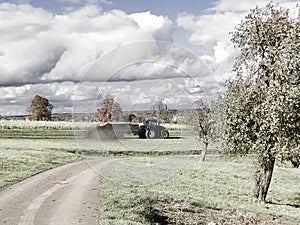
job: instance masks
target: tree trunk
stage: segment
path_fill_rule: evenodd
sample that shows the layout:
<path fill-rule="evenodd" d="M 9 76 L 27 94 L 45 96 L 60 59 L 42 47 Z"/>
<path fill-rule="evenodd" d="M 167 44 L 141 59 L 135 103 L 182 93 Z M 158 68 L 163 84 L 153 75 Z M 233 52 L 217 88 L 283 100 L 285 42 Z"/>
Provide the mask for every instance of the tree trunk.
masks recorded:
<path fill-rule="evenodd" d="M 297 154 L 296 156 L 292 156 L 291 155 L 290 160 L 294 168 L 299 168 L 300 164 L 300 158 Z"/>
<path fill-rule="evenodd" d="M 204 137 L 203 142 L 203 147 L 200 158 L 200 162 L 204 162 L 205 161 L 208 145 L 208 138 L 206 137 Z"/>
<path fill-rule="evenodd" d="M 267 157 L 265 157 L 262 161 L 259 168 L 256 173 L 256 179 L 254 193 L 254 197 L 264 202 L 266 201 L 266 198 L 270 184 L 272 176 L 275 163 L 275 158 L 271 156 Z"/>

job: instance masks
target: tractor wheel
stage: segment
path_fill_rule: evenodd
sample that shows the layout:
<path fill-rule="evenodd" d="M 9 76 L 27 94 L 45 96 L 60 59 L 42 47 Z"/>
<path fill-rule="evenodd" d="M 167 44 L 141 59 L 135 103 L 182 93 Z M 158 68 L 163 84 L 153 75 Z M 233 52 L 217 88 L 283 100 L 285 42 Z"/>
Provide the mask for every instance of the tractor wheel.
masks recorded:
<path fill-rule="evenodd" d="M 140 130 L 139 133 L 139 138 L 143 139 L 146 138 L 146 134 L 147 135 L 145 131 L 144 130 Z"/>
<path fill-rule="evenodd" d="M 151 130 L 147 130 L 146 133 L 146 137 L 150 139 L 156 138 L 156 135 L 155 131 Z"/>
<path fill-rule="evenodd" d="M 169 138 L 169 132 L 167 130 L 163 130 L 162 133 L 162 138 L 166 139 Z"/>

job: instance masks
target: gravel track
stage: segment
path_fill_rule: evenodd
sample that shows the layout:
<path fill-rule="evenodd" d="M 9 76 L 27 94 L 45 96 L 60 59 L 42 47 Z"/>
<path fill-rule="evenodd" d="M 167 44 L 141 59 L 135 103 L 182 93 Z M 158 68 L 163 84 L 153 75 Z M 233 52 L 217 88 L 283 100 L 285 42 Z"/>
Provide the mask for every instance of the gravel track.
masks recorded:
<path fill-rule="evenodd" d="M 99 209 L 100 177 L 95 171 L 90 168 L 89 163 L 82 161 L 52 169 L 29 178 L 0 192 L 0 224 L 7 225 L 64 225 L 68 224 L 95 225 L 99 225 Z M 97 165 L 98 168 L 104 167 L 109 164 L 109 160 L 102 159 L 92 162 L 94 166 Z"/>

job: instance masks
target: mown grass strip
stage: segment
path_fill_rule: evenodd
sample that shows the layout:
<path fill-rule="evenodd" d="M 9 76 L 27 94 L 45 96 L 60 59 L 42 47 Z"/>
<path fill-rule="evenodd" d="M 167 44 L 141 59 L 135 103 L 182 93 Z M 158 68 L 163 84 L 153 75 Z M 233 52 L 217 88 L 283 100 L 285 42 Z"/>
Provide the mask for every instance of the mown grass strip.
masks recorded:
<path fill-rule="evenodd" d="M 178 151 L 167 151 L 169 150 L 161 151 L 133 151 L 127 150 L 129 151 L 109 150 L 100 151 L 94 150 L 82 150 L 81 152 L 83 156 L 90 157 L 117 157 L 136 156 L 160 156 L 189 155 L 199 155 L 201 154 L 201 150 L 196 150 Z"/>
<path fill-rule="evenodd" d="M 25 129 L 27 130 L 19 129 L 0 129 L 0 140 L 1 138 L 5 138 L 34 139 L 42 138 L 47 139 L 53 138 L 61 139 L 74 138 L 75 133 L 77 138 L 83 138 L 87 135 L 85 130 L 77 130 L 76 133 L 72 130 L 53 130 L 33 129 Z"/>

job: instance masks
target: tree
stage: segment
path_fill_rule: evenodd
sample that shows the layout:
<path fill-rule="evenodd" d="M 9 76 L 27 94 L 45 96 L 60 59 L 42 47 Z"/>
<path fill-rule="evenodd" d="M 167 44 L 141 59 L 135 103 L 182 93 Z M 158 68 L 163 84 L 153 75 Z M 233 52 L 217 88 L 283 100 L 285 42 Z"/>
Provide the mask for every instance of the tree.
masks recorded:
<path fill-rule="evenodd" d="M 212 112 L 209 106 L 205 104 L 202 100 L 198 100 L 193 104 L 196 106 L 195 109 L 196 120 L 195 123 L 197 124 L 197 128 L 199 136 L 199 140 L 202 140 L 203 146 L 202 152 L 201 154 L 200 161 L 204 162 L 206 157 L 208 145 L 209 143 L 209 138 L 211 130 L 211 116 Z"/>
<path fill-rule="evenodd" d="M 48 121 L 52 119 L 52 113 L 53 105 L 48 102 L 50 101 L 46 98 L 42 97 L 36 94 L 32 100 L 32 102 L 30 108 L 30 110 L 32 114 L 32 120 L 41 121 L 39 120 L 44 120 Z"/>
<path fill-rule="evenodd" d="M 258 167 L 255 180 L 254 196 L 260 200 L 265 201 L 272 177 L 275 161 L 294 160 L 299 162 L 300 152 L 299 142 L 300 138 L 300 53 L 300 15 L 296 18 L 291 18 L 289 10 L 275 7 L 270 3 L 266 7 L 253 9 L 247 17 L 237 26 L 233 35 L 232 41 L 240 50 L 240 54 L 237 58 L 234 66 L 235 78 L 226 82 L 227 91 L 225 100 L 226 112 L 226 130 L 225 134 L 226 152 L 230 154 L 240 154 L 255 153 L 258 158 Z"/>
<path fill-rule="evenodd" d="M 223 103 L 223 99 L 220 95 L 215 101 L 211 101 L 210 104 L 205 104 L 202 99 L 198 100 L 194 102 L 194 111 L 193 113 L 195 118 L 191 117 L 189 119 L 189 123 L 196 124 L 199 138 L 202 142 L 203 146 L 202 152 L 200 158 L 200 162 L 204 162 L 206 157 L 207 152 L 209 143 L 213 141 L 221 141 L 224 128 L 224 121 L 223 114 L 224 116 Z"/>
<path fill-rule="evenodd" d="M 137 117 L 134 113 L 130 113 L 132 114 L 129 114 L 128 118 L 129 122 L 133 122 L 133 120 L 137 119 Z"/>
<path fill-rule="evenodd" d="M 101 105 L 99 109 L 98 110 L 98 121 L 104 122 L 115 121 L 120 121 L 122 118 L 122 108 L 121 108 L 119 103 L 115 101 L 111 98 L 107 99 L 104 99 L 101 103 Z"/>
<path fill-rule="evenodd" d="M 168 108 L 167 104 L 164 103 L 163 100 L 159 99 L 160 100 L 156 100 L 152 108 L 153 108 L 154 112 L 154 115 L 158 118 L 164 121 L 165 122 L 170 122 L 170 118 L 168 117 L 170 117 Z"/>

